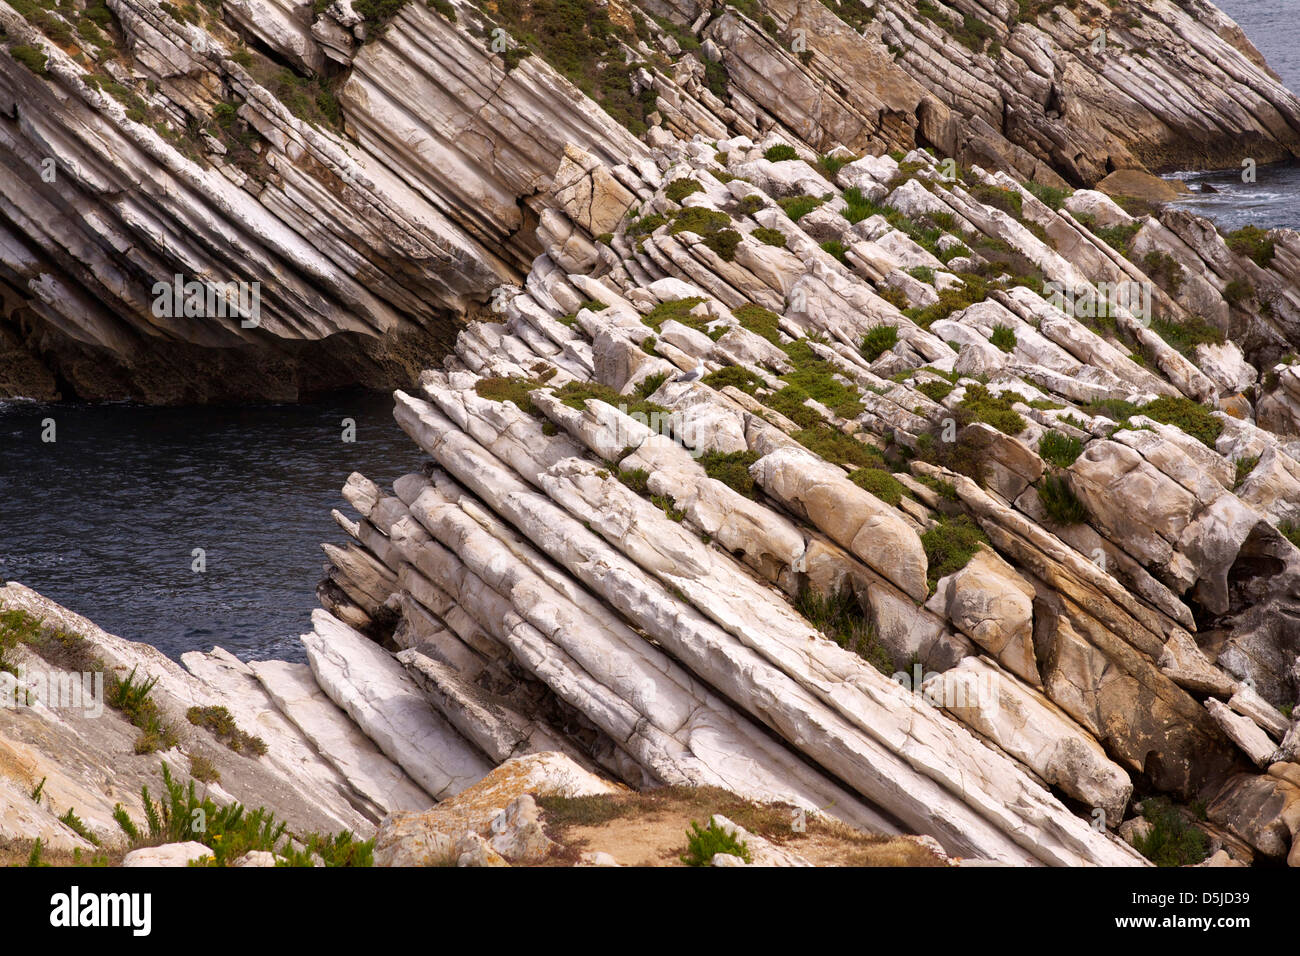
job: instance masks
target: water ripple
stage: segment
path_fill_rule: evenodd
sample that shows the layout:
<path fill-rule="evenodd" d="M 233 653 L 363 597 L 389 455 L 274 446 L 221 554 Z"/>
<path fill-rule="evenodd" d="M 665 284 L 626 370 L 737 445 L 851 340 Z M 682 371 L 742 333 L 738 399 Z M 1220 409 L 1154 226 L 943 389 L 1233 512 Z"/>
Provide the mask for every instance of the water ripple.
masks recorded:
<path fill-rule="evenodd" d="M 345 538 L 330 516 L 331 507 L 348 508 L 338 490 L 355 469 L 384 484 L 420 465 L 421 453 L 393 422 L 389 394 L 349 391 L 308 404 L 162 409 L 118 403 L 107 405 L 47 405 L 26 401 L 0 401 L 0 578 L 20 581 L 124 637 L 150 643 L 174 658 L 187 651 L 221 645 L 241 657 L 303 658 L 297 636 L 307 629 L 324 558 L 318 544 Z M 56 420 L 57 442 L 41 442 L 42 420 Z M 356 443 L 342 442 L 343 418 L 356 420 Z M 206 573 L 191 571 L 194 548 L 205 549 Z"/>

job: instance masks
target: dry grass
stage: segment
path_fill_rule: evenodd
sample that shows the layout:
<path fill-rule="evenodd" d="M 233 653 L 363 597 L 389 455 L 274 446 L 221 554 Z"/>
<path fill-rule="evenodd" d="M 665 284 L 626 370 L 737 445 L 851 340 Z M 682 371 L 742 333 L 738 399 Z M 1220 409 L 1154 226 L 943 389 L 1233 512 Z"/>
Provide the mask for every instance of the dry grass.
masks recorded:
<path fill-rule="evenodd" d="M 573 865 L 584 852 L 608 852 L 624 865 L 678 866 L 686 843 L 686 832 L 693 820 L 704 824 L 714 814 L 724 815 L 748 831 L 799 854 L 817 865 L 874 867 L 879 866 L 935 867 L 946 864 L 930 850 L 913 839 L 868 834 L 829 818 L 808 815 L 802 833 L 795 830 L 796 809 L 789 804 L 759 804 L 717 787 L 667 787 L 645 792 L 571 798 L 539 797 L 547 832 L 562 847 L 546 864 Z"/>
<path fill-rule="evenodd" d="M 78 855 L 71 851 L 50 849 L 43 846 L 40 856 L 42 864 L 59 867 L 86 866 L 120 866 L 127 850 L 122 847 L 97 848 L 92 852 L 83 851 Z M 31 856 L 34 840 L 8 840 L 0 839 L 0 867 L 26 867 Z"/>

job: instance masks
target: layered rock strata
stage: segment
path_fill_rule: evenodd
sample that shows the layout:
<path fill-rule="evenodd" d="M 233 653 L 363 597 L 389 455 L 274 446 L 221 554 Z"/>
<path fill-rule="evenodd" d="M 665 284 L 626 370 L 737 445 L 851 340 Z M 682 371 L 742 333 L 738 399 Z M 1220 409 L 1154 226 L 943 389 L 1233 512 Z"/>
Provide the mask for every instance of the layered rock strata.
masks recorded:
<path fill-rule="evenodd" d="M 26 1 L 0 5 L 0 244 L 0 395 L 183 402 L 258 398 L 288 399 L 341 384 L 413 387 L 420 369 L 447 351 L 459 325 L 484 313 L 503 283 L 519 282 L 542 247 L 533 236 L 564 192 L 594 188 L 605 200 L 596 219 L 580 224 L 595 236 L 611 232 L 619 201 L 646 175 L 649 150 L 679 138 L 777 135 L 810 158 L 842 147 L 856 154 L 929 146 L 958 160 L 1053 185 L 1091 185 L 1116 168 L 1224 166 L 1293 156 L 1300 141 L 1300 108 L 1233 23 L 1208 4 L 1137 3 L 1118 11 L 1097 0 L 1057 5 L 965 0 L 952 4 L 777 1 L 738 7 L 680 3 L 574 8 L 601 27 L 561 43 L 524 8 L 408 3 L 385 23 L 368 21 L 345 0 L 325 5 L 258 0 L 178 6 L 148 0 L 75 1 L 70 7 Z M 179 277 L 204 287 L 203 305 L 160 309 L 157 287 Z M 561 163 L 569 143 L 595 158 L 600 183 Z"/>

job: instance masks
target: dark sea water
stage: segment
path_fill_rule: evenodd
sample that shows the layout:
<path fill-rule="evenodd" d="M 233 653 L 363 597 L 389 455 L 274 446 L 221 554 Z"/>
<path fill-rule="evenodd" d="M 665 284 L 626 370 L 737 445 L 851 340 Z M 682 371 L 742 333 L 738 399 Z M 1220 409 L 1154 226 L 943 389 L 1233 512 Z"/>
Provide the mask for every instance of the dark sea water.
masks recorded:
<path fill-rule="evenodd" d="M 0 401 L 0 579 L 20 581 L 122 637 L 152 644 L 171 656 L 219 645 L 242 658 L 302 658 L 297 636 L 307 630 L 325 558 L 319 544 L 346 540 L 329 513 L 333 506 L 350 513 L 338 490 L 354 469 L 385 485 L 419 465 L 422 453 L 393 422 L 391 394 L 349 391 L 307 404 L 160 409 L 127 404 L 57 405 Z M 55 420 L 56 442 L 41 442 L 43 420 Z M 344 418 L 356 420 L 356 442 L 343 442 Z M 196 547 L 205 551 L 206 572 L 191 570 Z"/>
<path fill-rule="evenodd" d="M 1300 228 L 1300 162 L 1258 167 L 1256 183 L 1243 183 L 1241 169 L 1210 173 L 1178 174 L 1195 190 L 1199 183 L 1207 183 L 1220 191 L 1179 203 L 1195 212 L 1215 220 L 1223 230 L 1233 230 L 1250 224 L 1263 228 Z M 1217 0 L 1217 6 L 1235 20 L 1290 90 L 1300 92 L 1300 0 Z"/>

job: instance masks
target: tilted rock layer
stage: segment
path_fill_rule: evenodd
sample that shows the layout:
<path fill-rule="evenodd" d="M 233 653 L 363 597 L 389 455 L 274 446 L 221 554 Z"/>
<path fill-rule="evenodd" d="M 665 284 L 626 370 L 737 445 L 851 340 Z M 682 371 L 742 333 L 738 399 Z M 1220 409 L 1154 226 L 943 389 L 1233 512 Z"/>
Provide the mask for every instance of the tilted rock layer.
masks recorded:
<path fill-rule="evenodd" d="M 500 284 L 522 281 L 565 200 L 584 193 L 597 199 L 591 216 L 574 222 L 591 236 L 609 233 L 623 195 L 644 174 L 650 151 L 677 138 L 779 135 L 811 156 L 843 147 L 857 154 L 931 146 L 947 157 L 1055 185 L 1091 185 L 1116 168 L 1221 166 L 1286 158 L 1300 147 L 1300 103 L 1283 88 L 1236 26 L 1208 3 L 1134 2 L 1117 11 L 1099 0 L 1055 6 L 989 0 L 936 4 L 794 0 L 714 7 L 687 0 L 645 4 L 573 2 L 554 23 L 522 4 L 408 3 L 385 23 L 369 21 L 346 0 L 325 5 L 275 0 L 214 0 L 205 4 L 75 0 L 69 5 L 23 0 L 0 11 L 0 395 L 183 402 L 261 397 L 283 399 L 342 384 L 413 387 L 421 369 L 449 350 L 457 328 L 486 310 Z M 238 315 L 221 303 L 159 309 L 157 286 L 176 278 L 244 292 Z M 593 167 L 563 161 L 569 144 L 593 157 Z"/>
<path fill-rule="evenodd" d="M 1298 109 L 1232 24 L 1206 5 L 1075 3 L 1035 19 L 1018 4 L 942 6 L 879 2 L 871 14 L 817 5 L 668 10 L 692 28 L 650 28 L 622 5 L 601 13 L 628 36 L 631 88 L 580 75 L 604 112 L 534 55 L 491 51 L 492 25 L 466 4 L 450 17 L 410 4 L 378 35 L 339 2 L 311 21 L 246 5 L 231 19 L 304 71 L 343 65 L 341 135 L 296 120 L 232 57 L 218 65 L 243 85 L 215 140 L 247 169 L 176 167 L 230 185 L 227 219 L 193 214 L 218 231 L 249 212 L 235 249 L 302 281 L 294 297 L 270 303 L 247 347 L 344 332 L 373 340 L 457 320 L 454 351 L 395 394 L 395 418 L 427 458 L 387 489 L 356 473 L 343 490 L 356 515 L 334 514 L 350 542 L 325 546 L 329 564 L 306 647 L 311 674 L 197 654 L 185 661 L 195 677 L 292 727 L 370 818 L 468 794 L 493 767 L 546 752 L 627 787 L 712 786 L 833 816 L 874 833 L 929 835 L 952 857 L 1034 865 L 1141 865 L 1145 858 L 1115 833 L 1136 834 L 1138 808 L 1173 800 L 1220 860 L 1297 860 L 1300 522 L 1300 233 L 1220 235 L 1211 223 L 1172 207 L 1155 212 L 1087 188 L 1114 168 L 1279 157 L 1295 147 Z M 422 818 L 400 817 L 421 847 L 384 846 L 386 858 L 497 862 L 501 852 L 476 829 L 460 843 Z M 40 215 L 32 207 L 14 245 L 85 270 L 53 229 L 107 228 L 113 217 Z M 177 215 L 175 189 L 122 193 L 131 221 Z M 326 174 L 339 217 L 283 225 L 319 189 Z M 148 323 L 150 334 L 188 343 L 217 331 L 184 319 Z M 52 98 L 77 67 L 51 52 L 52 81 L 14 74 Z M 79 329 L 48 294 L 29 328 Z M 214 99 L 199 65 L 182 74 L 187 96 Z M 534 833 L 531 804 L 501 810 L 515 832 Z M 192 30 L 123 6 L 120 20 Z M 112 314 L 125 343 L 140 332 L 126 310 Z M 103 135 L 153 134 L 121 117 Z M 194 249 L 228 247 L 188 231 Z"/>

